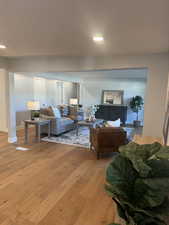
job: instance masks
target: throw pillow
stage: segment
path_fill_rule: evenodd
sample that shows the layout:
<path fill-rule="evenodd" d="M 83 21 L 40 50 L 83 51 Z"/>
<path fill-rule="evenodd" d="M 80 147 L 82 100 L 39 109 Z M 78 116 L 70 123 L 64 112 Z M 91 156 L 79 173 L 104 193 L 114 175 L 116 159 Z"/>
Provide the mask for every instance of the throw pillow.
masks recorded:
<path fill-rule="evenodd" d="M 121 124 L 120 117 L 118 120 L 112 121 L 107 121 L 107 126 L 112 127 L 120 127 L 120 122 Z"/>
<path fill-rule="evenodd" d="M 42 108 L 40 109 L 40 113 L 41 115 L 54 116 L 53 112 L 51 107 L 47 107 L 49 108 Z"/>
<path fill-rule="evenodd" d="M 41 108 L 40 110 L 40 114 L 44 115 L 48 115 L 48 113 L 47 108 Z"/>
<path fill-rule="evenodd" d="M 61 114 L 59 109 L 56 107 L 51 107 L 54 115 L 56 119 L 57 118 L 61 118 Z"/>
<path fill-rule="evenodd" d="M 54 116 L 54 115 L 53 111 L 51 107 L 48 107 L 47 110 L 47 115 L 50 116 Z"/>
<path fill-rule="evenodd" d="M 61 115 L 66 117 L 67 115 L 68 117 L 69 111 L 68 106 L 66 105 L 61 105 L 57 107 L 60 109 Z"/>
<path fill-rule="evenodd" d="M 77 113 L 77 107 L 75 106 L 69 106 L 69 115 L 76 115 Z"/>

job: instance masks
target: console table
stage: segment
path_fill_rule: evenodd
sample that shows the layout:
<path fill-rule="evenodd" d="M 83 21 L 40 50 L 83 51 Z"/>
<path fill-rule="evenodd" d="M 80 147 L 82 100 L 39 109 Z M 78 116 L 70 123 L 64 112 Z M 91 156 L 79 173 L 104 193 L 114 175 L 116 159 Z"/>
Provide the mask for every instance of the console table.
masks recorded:
<path fill-rule="evenodd" d="M 111 121 L 116 120 L 120 118 L 121 122 L 124 124 L 126 123 L 127 117 L 127 106 L 123 105 L 108 105 L 104 104 L 106 105 L 99 105 L 99 108 L 95 114 L 95 117 L 99 119 L 103 119 L 108 121 L 109 120 Z"/>
<path fill-rule="evenodd" d="M 48 127 L 48 137 L 50 137 L 50 120 L 45 120 L 39 119 L 41 120 L 26 120 L 24 121 L 25 125 L 25 143 L 28 143 L 28 129 L 29 131 L 28 126 L 30 125 L 34 125 L 36 128 L 36 137 L 39 143 L 40 141 L 40 137 L 41 133 L 40 129 L 42 125 L 47 125 Z"/>

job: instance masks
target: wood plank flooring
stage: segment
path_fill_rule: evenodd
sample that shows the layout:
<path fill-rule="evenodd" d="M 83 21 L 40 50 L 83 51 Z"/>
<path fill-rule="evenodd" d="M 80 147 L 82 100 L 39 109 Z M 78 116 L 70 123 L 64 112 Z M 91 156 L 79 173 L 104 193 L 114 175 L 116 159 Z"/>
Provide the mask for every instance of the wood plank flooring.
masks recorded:
<path fill-rule="evenodd" d="M 95 154 L 85 149 L 72 146 L 43 142 L 39 143 L 35 143 L 33 139 L 34 130 L 31 130 L 30 144 L 25 146 L 23 143 L 23 132 L 21 129 L 18 133 L 19 140 L 17 145 L 7 144 L 7 135 L 4 133 L 0 133 L 0 225 L 106 225 L 114 221 L 118 222 L 116 219 L 115 206 L 109 196 L 105 193 L 104 188 L 105 169 L 111 159 L 109 158 L 97 160 Z M 30 151 L 16 151 L 16 145 L 30 148 Z"/>

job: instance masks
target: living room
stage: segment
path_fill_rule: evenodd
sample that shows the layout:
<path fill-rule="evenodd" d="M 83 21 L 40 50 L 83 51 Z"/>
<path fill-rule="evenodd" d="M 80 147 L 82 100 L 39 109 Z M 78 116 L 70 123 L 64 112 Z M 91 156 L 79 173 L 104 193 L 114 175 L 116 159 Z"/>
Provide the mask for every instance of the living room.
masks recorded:
<path fill-rule="evenodd" d="M 115 91 L 123 92 L 120 102 L 115 102 L 114 104 L 115 110 L 110 113 L 109 117 L 106 117 L 107 111 L 106 109 L 102 109 L 103 113 L 99 116 L 99 109 L 97 110 L 96 114 L 100 119 L 113 121 L 122 119 L 117 126 L 123 126 L 127 132 L 128 138 L 130 141 L 134 136 L 134 135 L 139 133 L 141 135 L 144 122 L 144 106 L 147 78 L 147 69 L 127 69 L 125 70 L 115 70 L 103 71 L 55 73 L 33 74 L 29 73 L 21 74 L 14 74 L 15 86 L 15 99 L 16 121 L 17 129 L 23 129 L 24 121 L 31 119 L 31 112 L 27 107 L 28 102 L 33 101 L 38 102 L 41 108 L 68 106 L 70 107 L 71 103 L 70 104 L 71 99 L 77 99 L 77 104 L 81 105 L 80 110 L 84 113 L 83 119 L 88 120 L 88 111 L 92 106 L 97 105 L 98 108 L 109 104 L 103 101 L 103 94 L 105 90 L 111 92 Z M 41 139 L 43 140 L 52 141 L 58 143 L 66 143 L 83 146 L 85 147 L 90 145 L 89 136 L 89 132 L 85 129 L 80 129 L 78 138 L 72 130 L 68 135 L 60 131 L 54 132 L 52 136 L 56 135 L 60 135 L 60 137 L 51 137 L 51 140 L 47 139 Z M 130 106 L 130 103 L 134 96 L 140 96 L 143 102 L 139 111 L 138 110 L 139 125 L 133 127 L 133 121 L 136 121 L 137 113 L 132 110 Z M 117 112 L 119 104 L 119 108 L 120 112 Z M 78 107 L 74 105 L 75 108 Z"/>
<path fill-rule="evenodd" d="M 0 0 L 0 7 L 0 153 L 0 225 L 124 225 L 128 224 L 137 225 L 168 225 L 169 199 L 169 68 L 169 0 L 158 1 L 112 0 L 92 0 L 80 1 L 52 0 L 48 1 L 42 0 L 21 0 Z M 78 146 L 78 143 L 66 143 L 72 131 L 76 141 L 88 134 L 91 146 Z M 59 111 L 56 106 L 60 105 L 72 110 L 68 116 L 84 116 L 84 120 L 77 120 L 77 117 L 69 117 L 60 115 L 68 112 L 61 107 Z M 134 128 L 132 124 L 139 125 L 138 133 L 129 140 L 127 132 Z M 64 143 L 55 139 L 61 138 L 64 132 Z M 53 131 L 62 131 L 60 135 L 54 135 Z M 117 108 L 116 114 L 111 112 Z"/>

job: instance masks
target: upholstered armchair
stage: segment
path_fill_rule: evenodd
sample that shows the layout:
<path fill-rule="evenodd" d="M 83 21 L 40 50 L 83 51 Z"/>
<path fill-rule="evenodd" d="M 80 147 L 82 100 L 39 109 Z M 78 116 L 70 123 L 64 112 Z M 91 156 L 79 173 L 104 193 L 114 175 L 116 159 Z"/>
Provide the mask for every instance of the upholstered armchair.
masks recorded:
<path fill-rule="evenodd" d="M 104 153 L 117 152 L 119 147 L 119 146 L 127 144 L 127 133 L 122 128 L 108 127 L 103 127 L 99 128 L 91 128 L 90 131 L 90 146 L 91 150 L 94 150 L 97 154 L 97 159 L 99 159 L 101 154 Z"/>

